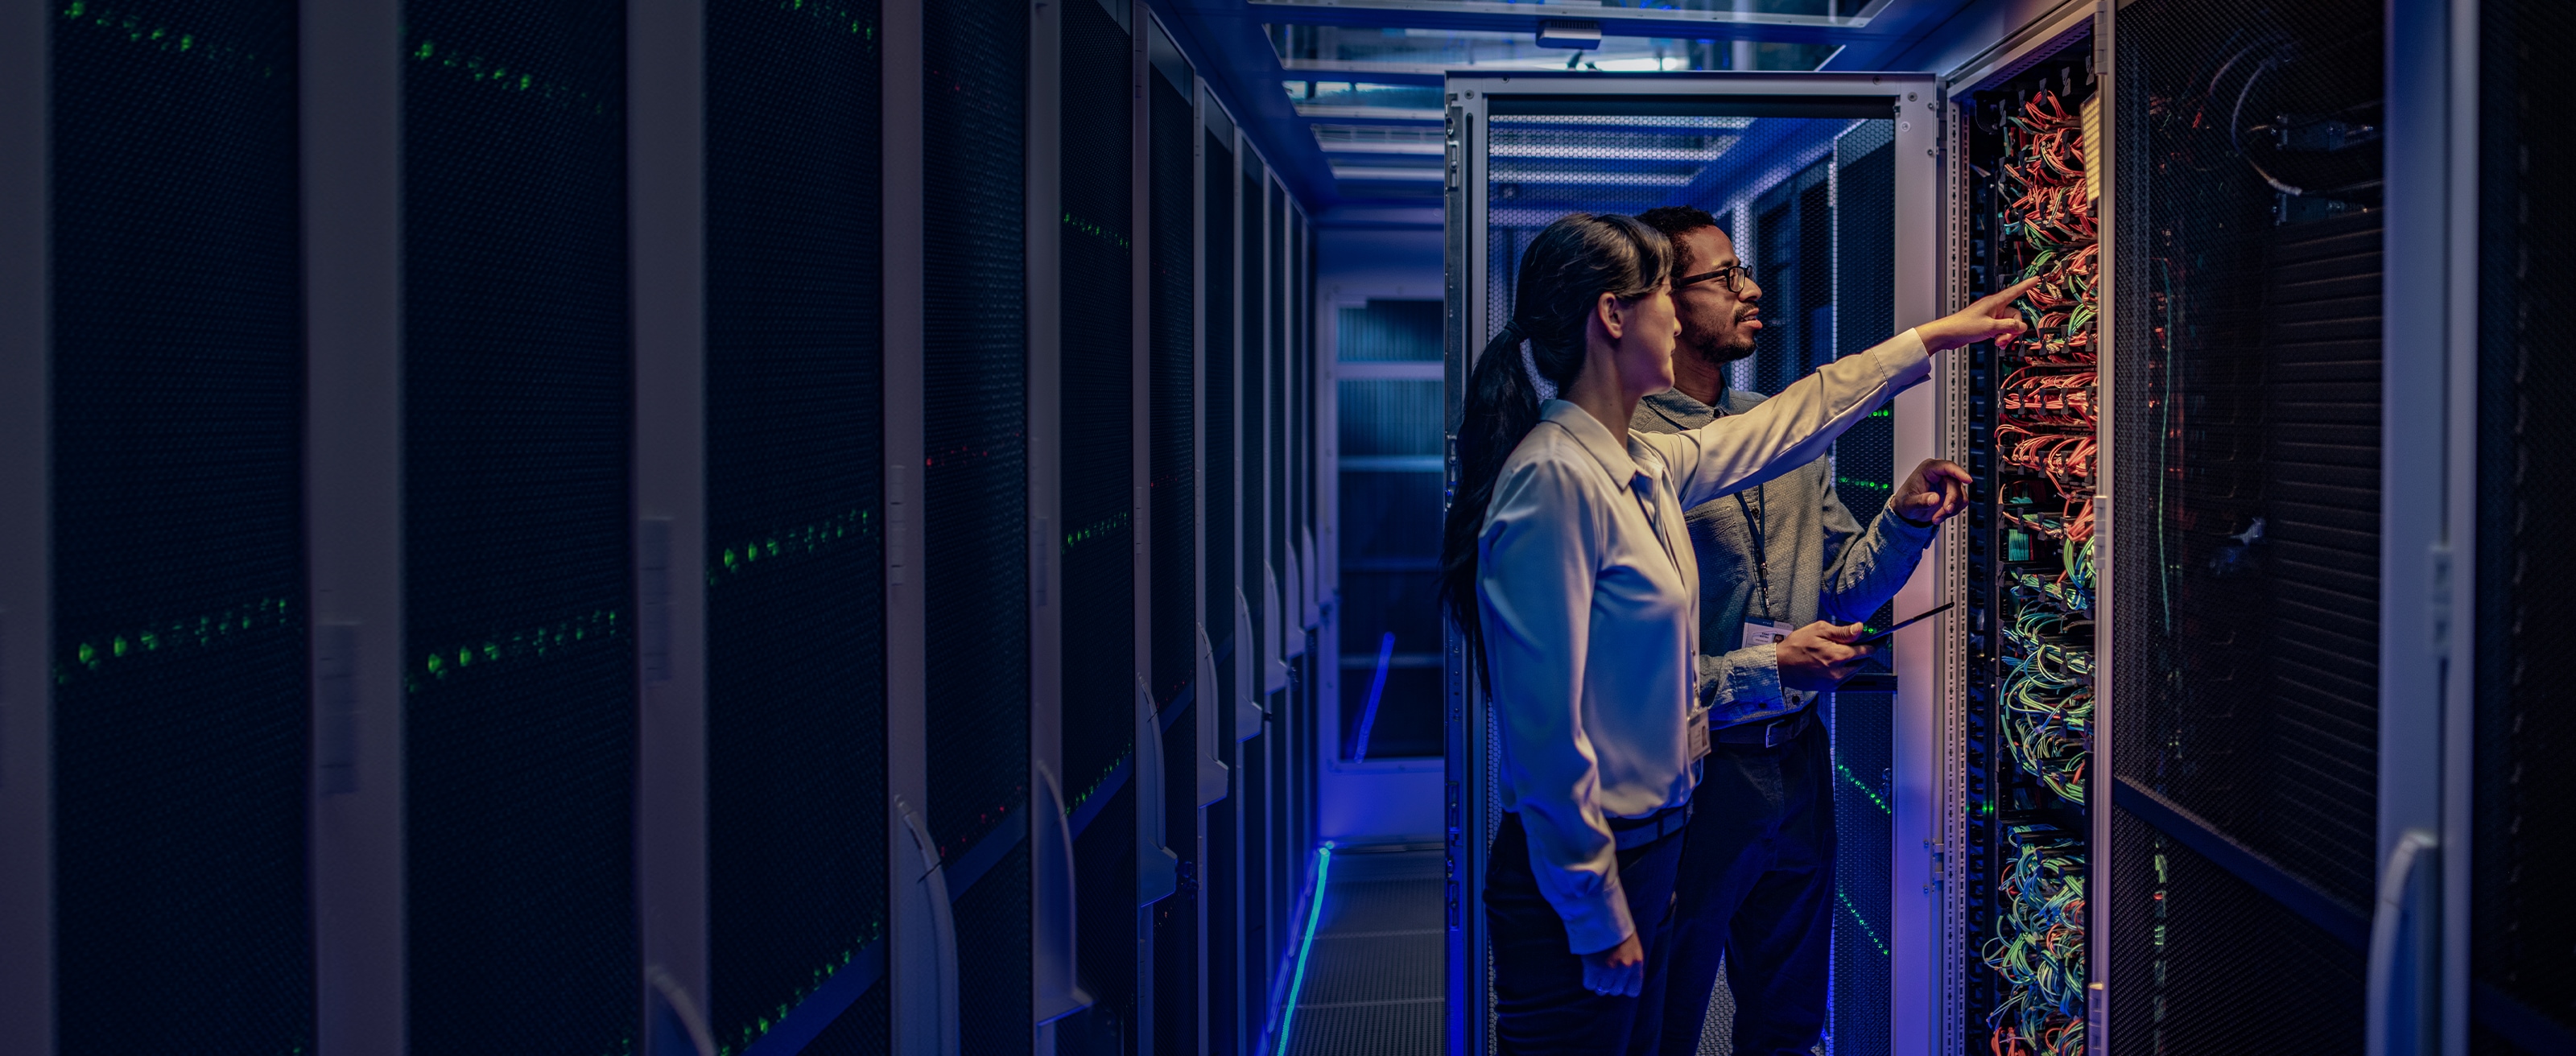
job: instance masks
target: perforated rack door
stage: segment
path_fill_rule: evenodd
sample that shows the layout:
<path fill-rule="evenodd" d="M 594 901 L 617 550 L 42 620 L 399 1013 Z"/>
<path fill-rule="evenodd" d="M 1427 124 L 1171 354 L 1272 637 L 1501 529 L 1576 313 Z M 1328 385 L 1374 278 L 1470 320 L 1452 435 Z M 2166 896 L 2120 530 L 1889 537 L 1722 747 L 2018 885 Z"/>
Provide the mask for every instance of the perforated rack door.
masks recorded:
<path fill-rule="evenodd" d="M 1196 372 L 1194 175 L 1195 117 L 1187 97 L 1158 72 L 1149 81 L 1151 239 L 1150 340 L 1149 506 L 1152 519 L 1152 693 L 1157 706 L 1168 706 L 1194 677 L 1197 564 Z"/>
<path fill-rule="evenodd" d="M 1452 101 L 1449 260 L 1450 416 L 1474 356 L 1510 316 L 1518 264 L 1532 236 L 1567 211 L 1634 213 L 1667 204 L 1694 204 L 1717 215 L 1765 288 L 1766 344 L 1751 368 L 1732 371 L 1733 386 L 1783 385 L 1837 355 L 1835 297 L 1870 280 L 1886 291 L 1864 318 L 1915 321 L 1934 314 L 1938 279 L 1937 133 L 1931 80 L 1880 75 L 1730 74 L 1616 78 L 1542 75 L 1451 79 L 1443 92 Z M 1941 899 L 1930 854 L 1939 783 L 1932 709 L 1941 675 L 1930 647 L 1945 625 L 1929 622 L 1900 637 L 1899 702 L 1885 710 L 1886 765 L 1851 786 L 1886 803 L 1887 826 L 1840 850 L 1881 864 L 1854 875 L 1882 886 L 1836 902 L 1836 942 L 1886 959 L 1874 987 L 1854 960 L 1854 1010 L 1834 1013 L 1866 1045 L 1878 1035 L 1900 1053 L 1928 1052 L 1938 1015 L 1937 953 Z M 1468 689 L 1463 652 L 1448 649 L 1448 790 L 1451 866 L 1451 1052 L 1479 1052 L 1491 1043 L 1481 899 L 1485 849 L 1507 805 L 1499 785 L 1499 731 L 1486 701 Z M 1833 203 L 1836 140 L 1857 126 L 1893 126 L 1883 193 L 1886 241 L 1872 249 L 1892 267 L 1838 282 Z M 1933 404 L 1928 392 L 1907 398 L 1921 416 L 1910 428 L 1901 409 L 1880 441 L 1864 433 L 1854 454 L 1878 475 L 1936 453 Z M 1897 607 L 1920 611 L 1938 603 L 1934 575 L 1919 575 L 1898 595 Z M 1870 150 L 1855 139 L 1856 179 L 1868 185 Z M 1865 348 L 1890 335 L 1855 333 L 1854 348 Z M 1853 486 L 1874 496 L 1871 512 L 1890 490 Z"/>
<path fill-rule="evenodd" d="M 55 1035 L 61 1052 L 224 1051 L 286 1053 L 314 1045 L 314 981 L 306 855 L 309 690 L 303 475 L 305 353 L 298 185 L 297 10 L 294 2 L 50 4 L 52 508 L 53 656 L 11 658 L 51 669 Z M 136 986 L 166 969 L 226 985 Z M 15 703 L 42 716 L 42 700 Z"/>
<path fill-rule="evenodd" d="M 1229 657 L 1240 644 L 1231 639 L 1239 553 L 1237 542 L 1237 438 L 1236 245 L 1234 153 L 1228 140 L 1203 131 L 1202 190 L 1200 340 L 1200 399 L 1202 457 L 1203 619 L 1216 655 L 1218 694 L 1198 709 L 1199 721 L 1214 722 L 1232 706 L 1235 666 Z"/>
<path fill-rule="evenodd" d="M 959 992 L 974 998 L 960 1025 L 964 1052 L 1026 1051 L 1030 1036 L 1029 844 L 1007 834 L 1027 831 L 1030 683 L 1027 328 L 1025 300 L 1025 134 L 1031 9 L 1011 0 L 962 0 L 924 5 L 924 207 L 934 251 L 926 254 L 924 363 L 926 686 L 930 829 L 945 864 L 973 875 L 953 875 Z M 984 846 L 997 831 L 1007 847 Z"/>
<path fill-rule="evenodd" d="M 886 939 L 885 841 L 858 837 L 881 829 L 885 816 L 881 201 L 879 9 L 873 0 L 785 6 L 753 0 L 711 0 L 706 9 L 706 425 L 707 741 L 710 1027 L 719 1045 L 740 1052 L 840 973 L 884 962 L 865 949 Z M 829 1030 L 885 1045 L 883 1014 L 858 1011 L 890 1000 L 881 981 Z"/>
<path fill-rule="evenodd" d="M 2091 892 L 2112 914 L 2106 961 L 2115 1054 L 2284 1044 L 2296 1051 L 2350 1051 L 2362 1047 L 2360 944 L 2377 880 L 2381 291 L 2380 147 L 2344 148 L 2349 128 L 2379 125 L 2383 86 L 2382 11 L 2326 1 L 2253 9 L 2202 0 L 2140 0 L 2119 10 L 2115 33 L 2118 221 L 2115 272 L 2116 494 L 2110 790 L 2116 806 L 2107 890 Z M 2294 977 L 2266 980 L 2254 1002 L 2235 952 L 2249 935 L 2323 935 Z M 2281 1007 L 2318 1010 L 2293 1031 L 2277 1024 Z"/>
<path fill-rule="evenodd" d="M 1124 782 L 1109 792 L 1111 779 L 1130 761 L 1136 688 L 1136 579 L 1133 471 L 1134 423 L 1133 256 L 1145 251 L 1134 245 L 1130 94 L 1131 38 L 1100 4 L 1065 5 L 1061 44 L 1061 262 L 1060 529 L 1039 545 L 1056 547 L 1060 555 L 1062 766 L 1066 808 L 1088 821 L 1076 837 L 1080 983 L 1096 1004 L 1058 1026 L 1059 1039 L 1070 1048 L 1126 1037 L 1135 974 L 1133 945 L 1117 938 L 1134 931 L 1135 810 Z"/>
<path fill-rule="evenodd" d="M 2576 587 L 2576 563 L 2550 550 L 2540 526 L 2567 511 L 2567 495 L 2542 483 L 2566 472 L 2576 449 L 2565 408 L 2576 395 L 2576 365 L 2562 352 L 2576 304 L 2576 236 L 2563 203 L 2564 175 L 2576 161 L 2567 124 L 2551 115 L 2557 63 L 2576 48 L 2576 9 L 2542 0 L 2487 0 L 2481 7 L 2480 301 L 2478 319 L 2476 606 L 2474 645 L 2453 634 L 2453 655 L 2466 646 L 2475 658 L 2467 885 L 2468 933 L 2471 1051 L 2501 1053 L 2564 1051 L 2576 1034 L 2566 952 L 2576 945 L 2576 906 L 2555 879 L 2568 876 L 2575 833 L 2576 769 L 2560 764 L 2576 746 L 2576 719 L 2562 681 L 2549 676 L 2550 626 L 2566 624 Z"/>
<path fill-rule="evenodd" d="M 1196 743 L 1191 691 L 1196 668 L 1199 615 L 1199 527 L 1197 290 L 1197 116 L 1189 97 L 1158 69 L 1149 76 L 1152 288 L 1151 296 L 1150 445 L 1152 699 L 1159 711 L 1182 710 L 1163 731 L 1165 840 L 1187 877 L 1198 856 L 1196 825 Z M 1196 884 L 1185 881 L 1151 908 L 1151 967 L 1154 1054 L 1190 1051 L 1196 1043 L 1197 915 Z"/>
<path fill-rule="evenodd" d="M 638 963 L 632 866 L 636 682 L 631 532 L 632 357 L 629 343 L 623 5 L 592 1 L 533 10 L 484 0 L 427 0 L 407 6 L 404 47 L 404 465 L 406 929 L 410 1050 L 421 1055 L 485 1051 L 501 1029 L 514 1049 L 587 1054 L 617 1053 L 634 1044 Z"/>

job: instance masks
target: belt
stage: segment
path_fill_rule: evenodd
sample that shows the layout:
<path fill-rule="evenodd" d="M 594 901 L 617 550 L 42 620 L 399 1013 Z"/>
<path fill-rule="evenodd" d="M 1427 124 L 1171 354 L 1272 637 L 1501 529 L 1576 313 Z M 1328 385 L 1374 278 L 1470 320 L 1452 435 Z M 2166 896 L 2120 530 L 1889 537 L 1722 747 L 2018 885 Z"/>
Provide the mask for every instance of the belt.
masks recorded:
<path fill-rule="evenodd" d="M 1814 721 L 1812 705 L 1792 715 L 1773 720 L 1740 723 L 1713 730 L 1713 739 L 1719 743 L 1774 748 L 1787 743 L 1805 732 Z"/>
<path fill-rule="evenodd" d="M 1648 817 L 1633 819 L 1612 818 L 1608 820 L 1617 849 L 1624 851 L 1641 847 L 1683 830 L 1689 821 L 1692 806 L 1684 805 L 1666 808 Z"/>

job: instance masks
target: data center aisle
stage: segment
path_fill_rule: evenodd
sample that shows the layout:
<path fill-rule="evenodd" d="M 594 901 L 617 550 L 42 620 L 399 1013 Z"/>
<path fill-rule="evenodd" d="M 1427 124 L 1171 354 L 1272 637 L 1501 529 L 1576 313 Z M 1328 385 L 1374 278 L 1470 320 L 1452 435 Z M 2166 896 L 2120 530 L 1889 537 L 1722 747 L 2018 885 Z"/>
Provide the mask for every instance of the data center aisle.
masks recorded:
<path fill-rule="evenodd" d="M 1335 848 L 1285 1047 L 1288 1056 L 1316 1056 L 1361 1052 L 1390 1056 L 1435 1055 L 1443 1049 L 1443 984 L 1442 854 L 1437 844 Z"/>

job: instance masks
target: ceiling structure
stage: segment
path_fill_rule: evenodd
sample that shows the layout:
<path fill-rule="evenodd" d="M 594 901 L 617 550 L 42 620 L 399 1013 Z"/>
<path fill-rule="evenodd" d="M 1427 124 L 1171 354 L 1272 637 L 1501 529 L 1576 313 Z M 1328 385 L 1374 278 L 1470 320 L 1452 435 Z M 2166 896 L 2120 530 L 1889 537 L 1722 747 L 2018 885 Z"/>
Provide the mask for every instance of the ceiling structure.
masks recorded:
<path fill-rule="evenodd" d="M 1720 70 L 1881 70 L 1973 0 L 1221 0 L 1175 0 L 1154 5 L 1178 43 L 1226 101 L 1264 156 L 1327 226 L 1436 225 L 1443 163 L 1440 89 L 1445 71 L 1597 70 L 1603 73 Z"/>

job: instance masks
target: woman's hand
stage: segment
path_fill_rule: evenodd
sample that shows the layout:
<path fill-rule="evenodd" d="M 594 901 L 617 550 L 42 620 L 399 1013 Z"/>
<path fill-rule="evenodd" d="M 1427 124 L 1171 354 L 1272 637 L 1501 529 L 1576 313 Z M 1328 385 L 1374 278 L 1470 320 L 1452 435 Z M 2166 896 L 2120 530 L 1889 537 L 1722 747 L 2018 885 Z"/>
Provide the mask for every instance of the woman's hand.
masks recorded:
<path fill-rule="evenodd" d="M 1581 955 L 1585 987 L 1600 995 L 1635 997 L 1641 993 L 1644 973 L 1644 955 L 1637 935 L 1633 932 L 1618 945 L 1603 951 Z"/>
<path fill-rule="evenodd" d="M 2040 277 L 2032 277 L 2001 291 L 1978 300 L 1959 312 L 1917 327 L 1916 331 L 1928 350 L 1935 353 L 1984 341 L 1994 341 L 2005 348 L 2028 328 L 2012 304 L 2040 281 Z"/>
<path fill-rule="evenodd" d="M 1965 510 L 1971 478 L 1965 468 L 1946 460 L 1926 459 L 1894 490 L 1891 506 L 1899 516 L 1917 525 L 1937 524 Z"/>

